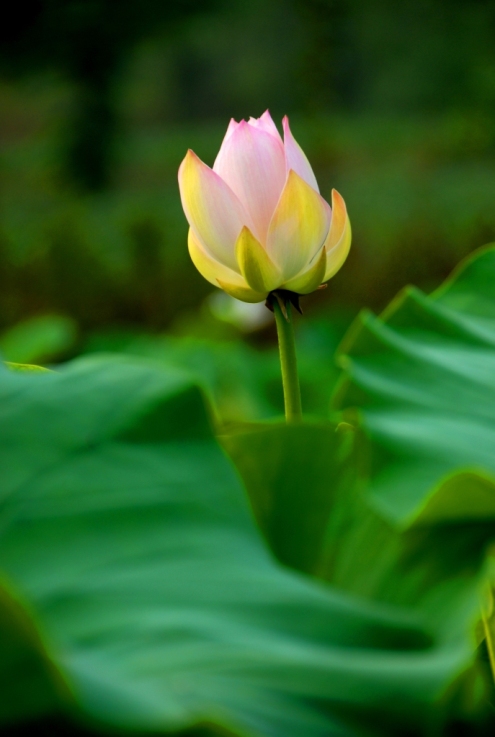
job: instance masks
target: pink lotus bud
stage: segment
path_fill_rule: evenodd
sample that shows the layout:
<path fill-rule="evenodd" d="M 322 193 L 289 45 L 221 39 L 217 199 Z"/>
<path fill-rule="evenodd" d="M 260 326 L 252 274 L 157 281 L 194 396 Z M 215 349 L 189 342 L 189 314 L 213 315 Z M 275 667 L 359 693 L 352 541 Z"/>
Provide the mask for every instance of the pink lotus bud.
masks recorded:
<path fill-rule="evenodd" d="M 190 226 L 188 242 L 190 255 L 199 272 L 209 281 L 236 298 L 248 302 L 262 302 L 272 290 L 282 289 L 306 295 L 333 276 L 343 264 L 349 251 L 351 240 L 351 228 L 344 201 L 337 191 L 332 191 L 332 209 L 320 195 L 314 174 L 304 153 L 291 134 L 287 117 L 283 119 L 284 141 L 280 135 L 268 111 L 259 118 L 238 122 L 231 121 L 212 170 L 192 152 L 188 152 L 179 169 L 179 184 L 183 208 Z"/>

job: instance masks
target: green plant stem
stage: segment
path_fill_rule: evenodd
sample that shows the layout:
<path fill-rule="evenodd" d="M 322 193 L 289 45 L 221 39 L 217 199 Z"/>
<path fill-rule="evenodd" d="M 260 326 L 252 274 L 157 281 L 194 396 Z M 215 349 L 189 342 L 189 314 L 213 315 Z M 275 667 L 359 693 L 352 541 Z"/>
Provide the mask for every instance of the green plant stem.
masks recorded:
<path fill-rule="evenodd" d="M 285 414 L 287 423 L 294 423 L 302 420 L 302 410 L 295 344 L 292 316 L 291 304 L 287 302 L 286 306 L 287 318 L 283 314 L 281 307 L 277 299 L 273 299 L 273 304 L 278 336 L 285 407 Z"/>

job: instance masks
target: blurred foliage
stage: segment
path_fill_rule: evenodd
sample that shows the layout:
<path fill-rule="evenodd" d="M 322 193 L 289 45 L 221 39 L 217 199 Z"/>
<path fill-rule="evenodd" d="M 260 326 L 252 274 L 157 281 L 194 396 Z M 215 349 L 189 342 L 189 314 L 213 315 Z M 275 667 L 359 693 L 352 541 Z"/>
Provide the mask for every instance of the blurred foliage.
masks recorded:
<path fill-rule="evenodd" d="M 0 352 L 7 361 L 22 364 L 37 361 L 45 362 L 67 353 L 74 344 L 76 337 L 76 329 L 73 321 L 68 318 L 55 315 L 46 315 L 38 317 L 34 317 L 18 324 L 0 335 Z"/>
<path fill-rule="evenodd" d="M 12 6 L 8 23 L 2 25 L 0 33 L 0 62 L 8 73 L 39 71 L 43 67 L 58 69 L 76 84 L 78 102 L 72 128 L 72 136 L 68 164 L 79 184 L 91 189 L 98 189 L 108 183 L 117 123 L 113 88 L 125 65 L 127 57 L 137 42 L 165 28 L 170 33 L 176 26 L 178 21 L 183 21 L 195 13 L 209 9 L 214 3 L 195 0 L 176 0 L 172 3 L 158 0 L 120 0 L 118 7 L 107 0 L 27 0 Z"/>
<path fill-rule="evenodd" d="M 127 333 L 95 333 L 82 349 L 84 353 L 113 352 L 156 360 L 185 372 L 204 390 L 210 401 L 216 421 L 226 423 L 260 420 L 283 414 L 284 410 L 278 348 L 258 349 L 239 340 L 206 338 L 200 332 L 196 335 L 176 336 L 158 336 Z M 301 349 L 299 368 L 301 390 L 305 411 L 310 415 L 327 417 L 332 391 L 339 374 L 333 363 L 333 356 L 341 336 L 341 330 L 325 321 L 313 321 L 299 327 L 298 342 Z"/>

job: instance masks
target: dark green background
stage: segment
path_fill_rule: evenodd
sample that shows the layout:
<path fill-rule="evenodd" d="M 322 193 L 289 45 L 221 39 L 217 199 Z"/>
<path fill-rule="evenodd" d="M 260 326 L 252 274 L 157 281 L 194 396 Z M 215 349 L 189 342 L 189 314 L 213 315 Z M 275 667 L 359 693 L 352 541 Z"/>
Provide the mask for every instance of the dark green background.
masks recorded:
<path fill-rule="evenodd" d="M 214 334 L 226 332 L 198 308 L 212 289 L 193 269 L 186 250 L 186 226 L 177 191 L 176 172 L 188 146 L 211 165 L 230 117 L 258 116 L 268 107 L 277 121 L 289 113 L 295 134 L 311 159 L 325 197 L 335 185 L 347 200 L 355 240 L 348 262 L 325 293 L 307 299 L 308 313 L 347 322 L 363 304 L 379 310 L 408 281 L 428 289 L 441 281 L 463 254 L 495 238 L 495 120 L 495 3 L 471 0 L 406 2 L 342 0 L 184 0 L 175 3 L 89 0 L 33 0 L 15 5 L 12 19 L 2 25 L 0 64 L 0 329 L 5 329 L 29 317 L 53 312 L 73 319 L 70 338 L 30 359 L 65 358 L 82 350 L 88 335 L 104 330 Z M 254 340 L 273 341 L 271 327 Z"/>

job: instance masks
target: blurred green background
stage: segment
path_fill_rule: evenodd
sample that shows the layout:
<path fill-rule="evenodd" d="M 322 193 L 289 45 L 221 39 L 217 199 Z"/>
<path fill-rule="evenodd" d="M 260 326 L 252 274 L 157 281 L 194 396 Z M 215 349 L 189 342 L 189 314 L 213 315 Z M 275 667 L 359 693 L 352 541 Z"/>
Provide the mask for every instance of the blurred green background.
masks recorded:
<path fill-rule="evenodd" d="M 177 169 L 189 146 L 211 166 L 229 120 L 258 116 L 268 107 L 277 122 L 288 113 L 294 133 L 312 162 L 324 197 L 335 185 L 346 199 L 355 235 L 350 258 L 326 290 L 304 300 L 306 317 L 298 323 L 305 407 L 314 413 L 326 408 L 334 373 L 330 359 L 346 325 L 363 305 L 379 311 L 404 284 L 413 282 L 427 291 L 440 283 L 464 254 L 495 239 L 495 3 L 489 0 L 368 0 L 181 0 L 171 3 L 155 0 L 32 0 L 12 5 L 12 18 L 0 29 L 0 352 L 11 361 L 55 362 L 89 350 L 119 350 L 165 358 L 200 374 L 214 396 L 223 397 L 223 418 L 260 417 L 282 410 L 273 325 L 264 319 L 263 309 L 250 314 L 217 296 L 191 265 L 186 246 L 187 227 L 178 196 Z M 252 351 L 260 353 L 256 371 L 249 367 Z"/>

